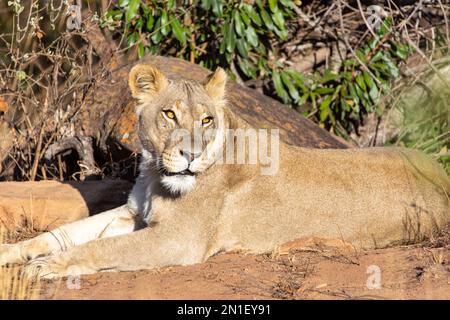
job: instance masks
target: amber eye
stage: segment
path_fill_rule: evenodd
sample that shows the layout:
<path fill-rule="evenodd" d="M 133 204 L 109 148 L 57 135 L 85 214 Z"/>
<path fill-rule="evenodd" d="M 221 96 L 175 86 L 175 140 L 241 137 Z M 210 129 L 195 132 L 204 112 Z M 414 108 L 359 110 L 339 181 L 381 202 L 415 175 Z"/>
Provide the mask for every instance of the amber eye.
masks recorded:
<path fill-rule="evenodd" d="M 206 117 L 202 119 L 202 123 L 203 125 L 207 125 L 211 123 L 213 120 L 213 118 L 209 116 L 207 117 Z"/>
<path fill-rule="evenodd" d="M 164 115 L 169 119 L 175 119 L 175 113 L 171 110 L 163 110 Z"/>

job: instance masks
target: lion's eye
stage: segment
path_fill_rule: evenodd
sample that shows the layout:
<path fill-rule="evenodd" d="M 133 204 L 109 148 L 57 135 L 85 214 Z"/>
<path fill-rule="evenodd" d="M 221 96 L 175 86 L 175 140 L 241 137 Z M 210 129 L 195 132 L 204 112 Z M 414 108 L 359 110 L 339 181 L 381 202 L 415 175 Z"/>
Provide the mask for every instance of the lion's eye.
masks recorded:
<path fill-rule="evenodd" d="M 203 125 L 207 125 L 211 123 L 213 120 L 213 118 L 209 116 L 207 117 L 206 117 L 202 119 L 202 123 Z"/>
<path fill-rule="evenodd" d="M 163 110 L 164 115 L 169 119 L 175 119 L 175 113 L 171 110 Z"/>

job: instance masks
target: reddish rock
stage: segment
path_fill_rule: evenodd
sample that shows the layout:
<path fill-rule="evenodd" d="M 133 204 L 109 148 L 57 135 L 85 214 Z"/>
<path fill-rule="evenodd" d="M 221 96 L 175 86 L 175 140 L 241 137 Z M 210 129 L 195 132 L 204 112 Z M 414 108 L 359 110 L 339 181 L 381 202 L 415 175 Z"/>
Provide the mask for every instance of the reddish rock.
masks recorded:
<path fill-rule="evenodd" d="M 10 230 L 21 225 L 26 221 L 28 225 L 32 224 L 33 229 L 41 230 L 52 229 L 63 224 L 83 218 L 124 204 L 132 185 L 128 181 L 114 180 L 62 183 L 55 181 L 27 182 L 6 182 L 0 183 L 0 222 Z"/>

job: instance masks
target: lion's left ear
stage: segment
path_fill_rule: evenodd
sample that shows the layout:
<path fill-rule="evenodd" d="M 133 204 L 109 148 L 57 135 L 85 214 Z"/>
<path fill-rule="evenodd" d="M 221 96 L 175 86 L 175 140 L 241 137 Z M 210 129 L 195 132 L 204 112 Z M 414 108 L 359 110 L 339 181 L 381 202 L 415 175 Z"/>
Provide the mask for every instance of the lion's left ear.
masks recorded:
<path fill-rule="evenodd" d="M 204 87 L 209 96 L 215 101 L 217 102 L 223 100 L 225 96 L 225 88 L 227 80 L 227 76 L 225 71 L 221 68 L 220 67 L 215 70 L 215 71 L 208 79 Z"/>
<path fill-rule="evenodd" d="M 156 68 L 148 64 L 138 64 L 132 68 L 129 74 L 129 86 L 131 91 L 134 98 L 141 99 L 150 97 L 150 98 L 154 96 L 160 92 L 168 86 L 168 81 L 166 77 Z"/>

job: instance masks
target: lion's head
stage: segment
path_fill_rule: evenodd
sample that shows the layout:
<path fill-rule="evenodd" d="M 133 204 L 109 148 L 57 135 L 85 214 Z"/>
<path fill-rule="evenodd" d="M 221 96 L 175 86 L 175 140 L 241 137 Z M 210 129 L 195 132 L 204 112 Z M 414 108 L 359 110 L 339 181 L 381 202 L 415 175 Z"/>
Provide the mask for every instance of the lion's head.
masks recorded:
<path fill-rule="evenodd" d="M 133 97 L 138 100 L 137 110 L 139 127 L 138 131 L 143 148 L 144 161 L 148 162 L 161 176 L 161 182 L 168 190 L 174 193 L 184 193 L 190 190 L 195 184 L 197 175 L 207 170 L 216 160 L 223 146 L 227 120 L 225 108 L 225 87 L 227 78 L 225 72 L 219 67 L 203 84 L 192 81 L 167 79 L 155 66 L 140 64 L 132 68 L 129 75 L 129 84 Z"/>

